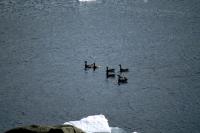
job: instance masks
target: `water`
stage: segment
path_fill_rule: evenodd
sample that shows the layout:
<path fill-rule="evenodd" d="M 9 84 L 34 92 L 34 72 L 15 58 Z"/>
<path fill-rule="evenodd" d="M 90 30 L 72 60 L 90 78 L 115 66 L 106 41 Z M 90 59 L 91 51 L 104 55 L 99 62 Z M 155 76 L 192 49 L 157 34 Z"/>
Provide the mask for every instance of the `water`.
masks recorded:
<path fill-rule="evenodd" d="M 91 2 L 79 2 L 75 0 L 50 0 L 38 1 L 32 0 L 28 1 L 24 0 L 0 0 L 0 7 L 0 99 L 0 130 L 3 131 L 18 126 L 32 124 L 61 124 L 67 121 L 76 120 L 89 115 L 99 114 L 103 114 L 108 118 L 110 126 L 117 126 L 122 128 L 129 132 L 154 133 L 165 132 L 200 133 L 200 88 L 200 41 L 199 37 L 200 25 L 200 3 L 195 0 L 169 1 L 143 0 L 99 0 Z M 124 67 L 129 68 L 130 72 L 125 75 L 128 77 L 128 84 L 118 86 L 115 79 L 106 79 L 105 70 L 107 65 L 119 70 L 119 63 Z M 90 63 L 97 62 L 95 63 L 102 66 L 95 71 L 84 71 L 84 61 L 86 60 Z"/>

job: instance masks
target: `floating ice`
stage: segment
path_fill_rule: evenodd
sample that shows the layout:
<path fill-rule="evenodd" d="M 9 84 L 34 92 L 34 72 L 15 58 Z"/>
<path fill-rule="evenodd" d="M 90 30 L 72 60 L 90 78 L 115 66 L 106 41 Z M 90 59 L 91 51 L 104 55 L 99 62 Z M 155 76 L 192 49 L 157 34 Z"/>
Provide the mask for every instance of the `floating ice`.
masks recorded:
<path fill-rule="evenodd" d="M 105 116 L 101 114 L 99 115 L 95 115 L 89 116 L 80 120 L 76 121 L 73 121 L 65 122 L 64 125 L 69 124 L 67 125 L 72 125 L 81 129 L 85 132 L 88 133 L 127 133 L 124 129 L 117 127 L 109 127 L 108 121 L 105 117 Z M 132 132 L 135 133 L 139 133 L 137 132 Z"/>
<path fill-rule="evenodd" d="M 105 117 L 104 115 L 92 115 L 94 116 L 89 116 L 78 121 L 70 121 L 63 124 L 68 124 L 72 125 L 81 129 L 87 133 L 111 133 L 111 128 L 109 126 L 108 121 Z"/>

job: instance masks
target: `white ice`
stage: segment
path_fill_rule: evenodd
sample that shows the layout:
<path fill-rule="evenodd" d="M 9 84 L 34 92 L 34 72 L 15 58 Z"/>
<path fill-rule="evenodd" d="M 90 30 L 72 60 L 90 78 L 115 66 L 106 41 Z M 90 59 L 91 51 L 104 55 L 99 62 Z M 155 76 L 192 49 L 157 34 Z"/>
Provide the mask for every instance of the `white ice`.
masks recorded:
<path fill-rule="evenodd" d="M 89 116 L 80 120 L 76 121 L 72 121 L 66 122 L 63 124 L 68 124 L 72 125 L 81 129 L 87 133 L 111 133 L 111 128 L 109 126 L 108 121 L 105 117 L 104 115 L 92 115 L 94 116 Z"/>

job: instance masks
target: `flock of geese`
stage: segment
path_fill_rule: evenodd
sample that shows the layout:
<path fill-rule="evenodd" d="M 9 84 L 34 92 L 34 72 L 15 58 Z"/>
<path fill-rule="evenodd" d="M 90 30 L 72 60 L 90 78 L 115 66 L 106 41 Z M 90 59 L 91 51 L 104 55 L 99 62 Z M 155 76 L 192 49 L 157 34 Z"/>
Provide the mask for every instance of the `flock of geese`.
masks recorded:
<path fill-rule="evenodd" d="M 122 66 L 120 63 L 119 66 L 120 70 L 119 68 L 119 74 L 117 74 L 118 78 L 117 83 L 118 81 L 118 85 L 125 83 L 128 83 L 128 78 L 126 76 L 122 75 L 122 73 L 127 72 L 130 70 L 127 68 L 122 68 Z M 115 69 L 111 68 L 110 69 L 107 65 L 106 70 L 106 77 L 109 78 L 114 78 L 116 74 L 115 73 Z M 95 64 L 96 63 L 91 64 L 87 64 L 87 61 L 85 61 L 85 70 L 89 69 L 93 69 L 94 71 L 98 68 L 101 67 Z"/>

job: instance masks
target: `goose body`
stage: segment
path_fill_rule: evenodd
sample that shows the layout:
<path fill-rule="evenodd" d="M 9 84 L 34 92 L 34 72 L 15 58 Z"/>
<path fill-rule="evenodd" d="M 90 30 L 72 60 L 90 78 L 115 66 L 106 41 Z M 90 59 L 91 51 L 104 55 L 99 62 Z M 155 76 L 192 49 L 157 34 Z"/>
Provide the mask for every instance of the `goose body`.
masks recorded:
<path fill-rule="evenodd" d="M 113 73 L 107 73 L 106 76 L 107 78 L 111 77 L 115 77 L 115 74 Z"/>
<path fill-rule="evenodd" d="M 94 67 L 93 66 L 93 64 L 87 64 L 87 61 L 85 61 L 85 69 L 90 68 Z"/>
<path fill-rule="evenodd" d="M 115 69 L 110 69 L 107 67 L 106 66 L 106 71 L 107 73 L 111 72 L 115 72 Z"/>
<path fill-rule="evenodd" d="M 128 68 L 124 69 L 125 68 L 122 68 L 121 64 L 119 64 L 120 70 L 120 72 L 128 72 L 130 70 Z"/>
<path fill-rule="evenodd" d="M 107 72 L 106 71 L 106 76 L 107 78 L 111 77 L 115 77 L 115 73 Z"/>
<path fill-rule="evenodd" d="M 118 75 L 118 83 L 120 86 L 120 83 L 127 83 L 128 82 L 128 78 L 124 76 Z"/>
<path fill-rule="evenodd" d="M 94 70 L 100 67 L 100 66 L 95 64 L 95 61 L 92 65 L 93 70 L 96 71 Z"/>

